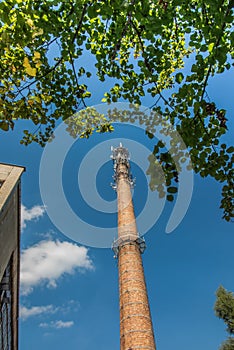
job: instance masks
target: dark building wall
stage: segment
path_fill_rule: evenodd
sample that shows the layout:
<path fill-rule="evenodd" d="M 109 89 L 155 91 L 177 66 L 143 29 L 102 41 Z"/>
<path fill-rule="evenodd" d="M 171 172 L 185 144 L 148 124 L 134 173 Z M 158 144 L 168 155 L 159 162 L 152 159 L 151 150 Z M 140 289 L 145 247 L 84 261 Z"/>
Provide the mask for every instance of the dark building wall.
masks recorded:
<path fill-rule="evenodd" d="M 13 192 L 8 199 L 2 210 L 0 214 L 0 280 L 2 277 L 13 252 L 18 246 L 18 241 L 19 209 L 19 205 L 18 201 L 20 196 L 18 195 L 19 191 L 18 185 L 14 188 Z"/>
<path fill-rule="evenodd" d="M 0 164 L 0 239 L 0 345 L 5 349 L 3 346 L 7 342 L 7 350 L 18 350 L 18 334 L 19 284 L 19 259 L 20 219 L 20 177 L 24 169 L 20 167 Z"/>

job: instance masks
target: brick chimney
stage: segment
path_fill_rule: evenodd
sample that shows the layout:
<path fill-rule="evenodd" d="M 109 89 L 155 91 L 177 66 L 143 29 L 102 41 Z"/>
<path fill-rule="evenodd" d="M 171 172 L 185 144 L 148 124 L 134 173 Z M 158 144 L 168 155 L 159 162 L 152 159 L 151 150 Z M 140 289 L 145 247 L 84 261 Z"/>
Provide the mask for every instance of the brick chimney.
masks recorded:
<path fill-rule="evenodd" d="M 141 255 L 145 249 L 145 242 L 139 235 L 137 229 L 132 200 L 131 188 L 135 184 L 130 171 L 129 156 L 129 151 L 120 144 L 116 149 L 112 148 L 112 157 L 114 164 L 114 181 L 113 188 L 117 191 L 118 205 L 118 238 L 113 244 L 113 249 L 115 253 L 115 257 L 118 258 L 119 282 L 120 323 L 120 350 L 130 350 L 141 349 L 156 350 L 153 330 L 145 281 Z"/>

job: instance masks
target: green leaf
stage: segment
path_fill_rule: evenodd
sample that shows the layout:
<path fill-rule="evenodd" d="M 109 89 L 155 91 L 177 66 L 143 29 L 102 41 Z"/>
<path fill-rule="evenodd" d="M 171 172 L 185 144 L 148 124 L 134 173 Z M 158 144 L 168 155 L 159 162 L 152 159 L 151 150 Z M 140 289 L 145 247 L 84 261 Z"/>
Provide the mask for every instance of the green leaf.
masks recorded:
<path fill-rule="evenodd" d="M 213 42 L 209 44 L 208 47 L 208 51 L 211 52 L 212 52 L 214 46 L 214 42 Z"/>
<path fill-rule="evenodd" d="M 154 134 L 150 132 L 147 130 L 146 129 L 145 134 L 151 139 L 153 139 L 154 138 Z"/>
<path fill-rule="evenodd" d="M 172 195 L 167 195 L 166 199 L 171 202 L 174 200 L 174 196 Z"/>
<path fill-rule="evenodd" d="M 172 194 L 177 193 L 177 187 L 168 187 L 167 190 L 168 193 L 174 193 Z"/>
<path fill-rule="evenodd" d="M 234 146 L 229 147 L 226 151 L 228 153 L 233 153 L 234 151 Z"/>
<path fill-rule="evenodd" d="M 184 79 L 184 75 L 181 73 L 177 73 L 175 77 L 175 81 L 180 84 L 183 80 Z"/>
<path fill-rule="evenodd" d="M 6 121 L 2 121 L 1 123 L 0 121 L 0 128 L 5 131 L 8 131 L 9 129 L 9 125 Z"/>

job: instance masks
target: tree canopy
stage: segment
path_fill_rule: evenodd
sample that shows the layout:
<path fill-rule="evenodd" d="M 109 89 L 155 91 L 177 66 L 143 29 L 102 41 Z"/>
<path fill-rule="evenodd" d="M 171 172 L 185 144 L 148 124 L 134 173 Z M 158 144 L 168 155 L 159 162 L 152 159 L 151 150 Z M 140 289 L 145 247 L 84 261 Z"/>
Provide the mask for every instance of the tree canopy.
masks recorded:
<path fill-rule="evenodd" d="M 215 311 L 216 315 L 224 321 L 227 326 L 227 331 L 230 335 L 234 336 L 234 294 L 231 292 L 229 292 L 221 286 L 220 286 L 216 292 L 217 298 L 215 305 Z M 234 337 L 229 337 L 222 345 L 220 349 L 221 350 L 234 350 Z"/>
<path fill-rule="evenodd" d="M 221 345 L 220 350 L 234 350 L 234 338 L 232 337 L 230 337 Z"/>
<path fill-rule="evenodd" d="M 189 150 L 194 170 L 203 177 L 210 176 L 223 183 L 221 208 L 225 219 L 229 222 L 234 216 L 233 210 L 234 204 L 234 147 L 224 143 L 221 138 L 228 130 L 226 111 L 208 96 L 207 89 L 210 77 L 232 68 L 234 55 L 233 10 L 234 0 L 97 0 L 93 1 L 81 0 L 48 0 L 44 1 L 32 0 L 7 0 L 0 2 L 0 71 L 1 75 L 0 90 L 0 128 L 5 131 L 13 129 L 16 122 L 21 119 L 31 120 L 35 126 L 32 130 L 25 130 L 21 142 L 26 145 L 36 142 L 44 146 L 52 134 L 57 120 L 61 119 L 65 120 L 78 111 L 87 107 L 91 93 L 89 88 L 94 73 L 105 87 L 105 80 L 112 82 L 112 87 L 104 93 L 103 102 L 114 102 L 124 100 L 140 105 L 144 96 L 150 96 L 153 102 L 151 108 L 160 115 L 162 121 L 167 121 L 177 129 Z M 149 173 L 151 177 L 151 186 L 165 194 L 165 190 L 153 171 L 158 161 L 165 172 L 167 188 L 178 181 L 178 173 L 172 158 L 159 140 L 150 159 Z M 80 136 L 87 137 L 96 129 L 100 131 L 111 131 L 110 121 L 96 118 L 91 128 L 85 121 L 78 118 L 78 123 L 82 123 L 82 132 Z M 81 64 L 80 58 L 88 52 L 94 59 Z M 148 126 L 147 135 L 153 138 L 153 131 Z M 167 198 L 172 201 L 175 195 L 169 192 Z M 179 160 L 183 162 L 183 155 L 178 154 Z M 147 118 L 142 121 L 147 126 L 149 122 Z"/>

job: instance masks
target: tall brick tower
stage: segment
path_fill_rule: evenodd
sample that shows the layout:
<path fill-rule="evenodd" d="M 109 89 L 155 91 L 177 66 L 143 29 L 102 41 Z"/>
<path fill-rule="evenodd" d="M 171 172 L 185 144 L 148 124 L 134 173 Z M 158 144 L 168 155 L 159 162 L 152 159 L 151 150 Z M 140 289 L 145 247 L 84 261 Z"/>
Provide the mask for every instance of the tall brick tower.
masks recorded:
<path fill-rule="evenodd" d="M 120 350 L 129 350 L 142 349 L 154 350 L 156 349 L 152 324 L 145 281 L 141 255 L 145 249 L 145 243 L 138 233 L 135 218 L 131 192 L 131 188 L 134 184 L 130 170 L 129 157 L 129 151 L 120 144 L 116 149 L 112 148 L 112 157 L 114 164 L 114 181 L 113 188 L 117 191 L 118 205 L 118 238 L 113 244 L 113 249 L 115 253 L 115 257 L 118 258 L 119 280 L 120 325 Z"/>

